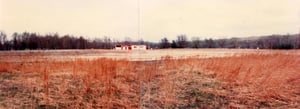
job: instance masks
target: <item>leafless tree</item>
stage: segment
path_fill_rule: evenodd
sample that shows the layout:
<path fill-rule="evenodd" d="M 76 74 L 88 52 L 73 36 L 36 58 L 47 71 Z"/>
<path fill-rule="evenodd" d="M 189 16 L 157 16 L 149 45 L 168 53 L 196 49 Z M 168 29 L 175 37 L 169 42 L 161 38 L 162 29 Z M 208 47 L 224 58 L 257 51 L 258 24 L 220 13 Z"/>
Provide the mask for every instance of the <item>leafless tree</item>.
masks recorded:
<path fill-rule="evenodd" d="M 160 44 L 160 48 L 170 48 L 170 44 L 167 38 L 165 36 L 162 40 L 161 38 Z"/>
<path fill-rule="evenodd" d="M 178 48 L 184 48 L 188 47 L 188 43 L 186 35 L 181 35 L 177 36 L 177 44 Z"/>
<path fill-rule="evenodd" d="M 200 48 L 200 43 L 201 41 L 199 37 L 192 37 L 192 48 Z"/>

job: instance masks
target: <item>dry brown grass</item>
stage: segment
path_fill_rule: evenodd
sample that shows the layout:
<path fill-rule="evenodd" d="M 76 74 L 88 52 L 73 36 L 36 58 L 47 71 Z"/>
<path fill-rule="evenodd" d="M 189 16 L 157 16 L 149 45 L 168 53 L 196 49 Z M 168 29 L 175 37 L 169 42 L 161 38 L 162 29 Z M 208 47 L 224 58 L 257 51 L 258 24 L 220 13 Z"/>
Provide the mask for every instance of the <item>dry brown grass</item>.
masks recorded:
<path fill-rule="evenodd" d="M 245 100 L 250 100 L 244 102 L 252 104 L 255 103 L 260 103 L 264 105 L 270 106 L 274 106 L 288 104 L 295 104 L 295 106 L 299 106 L 300 96 L 300 59 L 298 55 L 274 54 L 265 55 L 257 54 L 254 55 L 249 55 L 228 57 L 218 58 L 205 59 L 200 61 L 192 62 L 200 64 L 202 70 L 207 72 L 211 72 L 216 75 L 216 77 L 227 82 L 226 88 L 231 89 L 234 93 L 234 98 L 239 102 Z"/>
<path fill-rule="evenodd" d="M 64 61 L 41 61 L 33 57 L 30 62 L 0 62 L 0 108 L 100 108 L 217 108 L 221 107 L 230 108 L 276 107 L 285 108 L 296 108 L 300 106 L 300 59 L 297 55 L 279 54 L 253 54 L 216 58 L 205 58 L 207 59 L 193 57 L 185 59 L 174 59 L 170 56 L 163 57 L 158 61 L 144 61 L 136 62 L 125 60 L 118 60 L 103 58 L 93 60 L 79 59 Z"/>

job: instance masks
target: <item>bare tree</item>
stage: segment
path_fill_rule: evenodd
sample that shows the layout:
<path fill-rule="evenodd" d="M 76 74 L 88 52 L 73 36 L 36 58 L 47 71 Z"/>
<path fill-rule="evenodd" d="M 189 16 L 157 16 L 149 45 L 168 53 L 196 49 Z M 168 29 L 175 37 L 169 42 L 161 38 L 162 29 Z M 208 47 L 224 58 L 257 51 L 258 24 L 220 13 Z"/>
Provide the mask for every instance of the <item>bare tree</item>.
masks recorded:
<path fill-rule="evenodd" d="M 177 42 L 178 48 L 184 48 L 188 47 L 188 43 L 186 35 L 181 35 L 177 36 Z"/>
<path fill-rule="evenodd" d="M 295 40 L 295 44 L 294 48 L 299 49 L 300 49 L 300 27 L 299 29 L 299 33 L 294 37 L 296 37 Z"/>
<path fill-rule="evenodd" d="M 200 43 L 201 41 L 199 37 L 192 37 L 192 47 L 195 48 L 200 48 Z"/>
<path fill-rule="evenodd" d="M 226 43 L 226 39 L 220 39 L 217 41 L 217 45 L 218 44 L 220 48 L 225 48 Z"/>
<path fill-rule="evenodd" d="M 162 40 L 161 38 L 160 44 L 160 48 L 170 48 L 170 44 L 167 38 L 165 36 Z"/>
<path fill-rule="evenodd" d="M 103 39 L 104 43 L 104 48 L 107 49 L 111 49 L 113 47 L 111 39 L 109 37 L 105 36 Z"/>
<path fill-rule="evenodd" d="M 0 32 L 0 50 L 4 50 L 5 48 L 5 46 L 4 46 L 6 42 L 6 37 L 7 37 L 5 33 L 1 31 Z"/>
<path fill-rule="evenodd" d="M 204 40 L 204 41 L 207 48 L 215 48 L 216 46 L 216 45 L 215 41 L 211 38 L 207 39 Z"/>

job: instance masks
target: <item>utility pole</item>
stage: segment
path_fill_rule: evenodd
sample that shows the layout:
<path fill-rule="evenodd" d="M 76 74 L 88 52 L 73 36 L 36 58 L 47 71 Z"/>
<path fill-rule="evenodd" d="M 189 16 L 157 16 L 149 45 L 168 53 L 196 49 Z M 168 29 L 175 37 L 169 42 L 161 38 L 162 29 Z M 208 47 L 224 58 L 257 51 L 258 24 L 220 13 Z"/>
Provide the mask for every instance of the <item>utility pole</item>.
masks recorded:
<path fill-rule="evenodd" d="M 140 0 L 137 0 L 137 33 L 138 39 L 141 39 L 140 32 Z"/>

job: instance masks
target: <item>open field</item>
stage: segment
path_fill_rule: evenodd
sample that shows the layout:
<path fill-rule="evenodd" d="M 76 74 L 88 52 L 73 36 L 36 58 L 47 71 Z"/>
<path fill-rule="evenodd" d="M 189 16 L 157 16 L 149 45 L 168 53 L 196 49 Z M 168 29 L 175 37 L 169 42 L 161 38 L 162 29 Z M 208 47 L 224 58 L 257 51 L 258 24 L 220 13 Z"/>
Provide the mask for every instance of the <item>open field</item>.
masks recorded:
<path fill-rule="evenodd" d="M 0 52 L 0 61 L 13 62 L 27 62 L 39 60 L 41 61 L 45 60 L 46 61 L 50 60 L 57 61 L 64 61 L 78 59 L 87 59 L 91 60 L 92 59 L 105 58 L 122 59 L 126 59 L 132 61 L 140 61 L 159 60 L 165 56 L 171 56 L 176 59 L 183 58 L 194 57 L 203 58 L 216 57 L 220 57 L 249 54 L 274 54 L 278 53 L 285 54 L 289 54 L 300 55 L 299 50 L 287 50 L 289 51 L 273 50 L 271 52 L 268 50 L 242 49 L 164 49 L 141 51 L 123 51 L 113 50 L 93 49 L 89 49 L 85 50 L 36 50 L 14 51 L 4 51 Z"/>
<path fill-rule="evenodd" d="M 232 49 L 201 49 L 197 50 L 189 49 L 174 49 L 172 50 L 131 51 L 93 50 L 75 50 L 53 51 L 20 51 L 0 52 L 0 108 L 74 108 L 184 108 L 300 108 L 300 50 L 254 50 Z"/>

